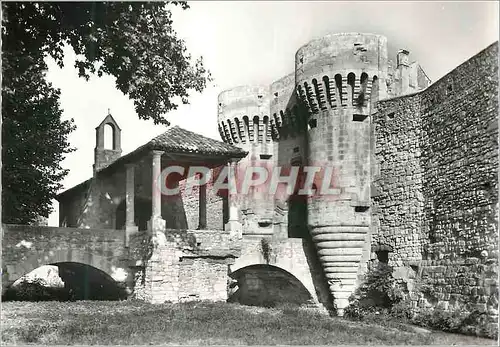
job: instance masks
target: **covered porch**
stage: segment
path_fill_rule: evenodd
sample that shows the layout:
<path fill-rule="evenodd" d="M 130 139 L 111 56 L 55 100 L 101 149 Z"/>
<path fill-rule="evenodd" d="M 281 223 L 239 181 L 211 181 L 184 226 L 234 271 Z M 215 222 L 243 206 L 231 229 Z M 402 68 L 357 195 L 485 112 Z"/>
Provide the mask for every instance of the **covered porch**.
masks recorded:
<path fill-rule="evenodd" d="M 228 231 L 239 222 L 239 207 L 236 200 L 213 189 L 203 173 L 208 172 L 212 182 L 223 167 L 235 173 L 236 162 L 248 154 L 239 148 L 195 134 L 178 127 L 174 127 L 165 133 L 155 138 L 145 145 L 120 158 L 97 173 L 97 177 L 122 186 L 121 193 L 123 197 L 117 205 L 114 214 L 114 229 L 125 229 L 125 238 L 127 246 L 131 235 L 141 230 L 152 232 L 163 231 L 175 229 L 180 230 L 196 229 L 201 230 L 211 229 Z"/>

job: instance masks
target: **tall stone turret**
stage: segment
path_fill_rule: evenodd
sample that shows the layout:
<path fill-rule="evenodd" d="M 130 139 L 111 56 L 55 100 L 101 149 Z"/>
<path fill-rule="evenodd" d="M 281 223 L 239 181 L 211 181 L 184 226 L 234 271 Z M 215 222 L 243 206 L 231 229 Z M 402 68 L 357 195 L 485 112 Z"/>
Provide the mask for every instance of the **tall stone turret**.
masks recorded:
<path fill-rule="evenodd" d="M 307 110 L 307 121 L 308 165 L 323 167 L 333 167 L 333 181 L 334 194 L 324 196 L 319 193 L 310 199 L 308 206 L 308 223 L 325 275 L 329 282 L 329 288 L 341 316 L 348 303 L 348 299 L 358 284 L 358 279 L 361 274 L 360 264 L 365 263 L 369 255 L 370 205 L 370 186 L 371 116 L 376 100 L 386 95 L 385 82 L 387 74 L 387 42 L 385 37 L 371 34 L 348 33 L 329 35 L 309 42 L 297 51 L 295 59 L 296 89 L 299 97 Z"/>
<path fill-rule="evenodd" d="M 221 92 L 218 97 L 218 123 L 220 136 L 224 142 L 237 146 L 249 152 L 248 156 L 238 163 L 238 174 L 244 175 L 249 167 L 263 166 L 271 169 L 274 165 L 272 130 L 269 114 L 269 88 L 264 86 L 242 86 Z M 260 186 L 253 187 L 246 193 L 240 195 L 240 207 L 243 226 L 243 234 L 272 234 L 273 230 L 272 220 L 274 207 L 273 195 L 267 190 L 267 186 L 264 184 Z M 243 181 L 243 177 L 239 177 L 238 181 Z"/>

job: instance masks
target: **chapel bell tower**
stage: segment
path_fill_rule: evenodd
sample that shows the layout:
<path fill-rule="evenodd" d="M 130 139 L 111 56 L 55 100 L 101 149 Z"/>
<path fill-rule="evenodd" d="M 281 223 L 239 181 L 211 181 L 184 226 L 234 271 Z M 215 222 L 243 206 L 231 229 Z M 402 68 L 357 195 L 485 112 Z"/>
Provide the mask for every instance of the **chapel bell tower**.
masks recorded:
<path fill-rule="evenodd" d="M 94 174 L 109 165 L 120 157 L 122 152 L 121 147 L 121 130 L 114 118 L 112 116 L 108 108 L 108 114 L 100 124 L 96 128 L 96 146 L 94 152 Z"/>

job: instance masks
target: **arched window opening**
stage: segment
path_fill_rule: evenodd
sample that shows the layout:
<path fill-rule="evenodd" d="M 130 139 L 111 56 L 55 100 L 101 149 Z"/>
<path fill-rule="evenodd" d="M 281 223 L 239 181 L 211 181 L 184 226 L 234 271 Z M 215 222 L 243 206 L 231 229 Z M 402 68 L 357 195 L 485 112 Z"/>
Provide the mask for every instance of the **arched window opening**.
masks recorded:
<path fill-rule="evenodd" d="M 327 104 L 328 103 L 331 107 L 332 103 L 331 92 L 330 88 L 330 84 L 328 76 L 324 76 L 323 79 L 324 84 L 326 93 Z"/>
<path fill-rule="evenodd" d="M 270 137 L 270 132 L 269 117 L 267 116 L 266 115 L 263 119 L 263 142 L 268 143 L 266 142 L 270 142 L 271 138 Z"/>
<path fill-rule="evenodd" d="M 244 137 L 241 130 L 241 124 L 238 118 L 234 118 L 234 122 L 236 130 L 236 133 L 239 139 L 242 139 L 240 140 L 244 141 Z"/>
<path fill-rule="evenodd" d="M 305 83 L 304 81 L 304 86 L 307 99 L 307 102 L 309 106 L 313 112 L 316 112 L 316 105 L 312 99 L 311 93 L 312 95 L 311 88 L 306 81 Z"/>
<path fill-rule="evenodd" d="M 108 149 L 112 150 L 116 149 L 115 146 L 115 130 L 112 124 L 108 123 L 104 125 L 104 149 Z"/>
<path fill-rule="evenodd" d="M 350 104 L 354 104 L 354 99 L 355 91 L 354 93 L 355 85 L 355 74 L 353 73 L 349 73 L 347 77 L 347 82 L 350 87 L 349 94 L 349 96 L 348 97 L 351 102 Z"/>
<path fill-rule="evenodd" d="M 279 112 L 281 120 L 281 121 L 283 125 L 284 126 L 288 125 L 289 121 L 285 116 L 283 110 L 280 110 Z"/>
<path fill-rule="evenodd" d="M 222 126 L 227 143 L 232 144 L 232 140 L 227 124 L 224 123 L 224 122 L 220 122 L 222 123 Z"/>
<path fill-rule="evenodd" d="M 364 71 L 361 75 L 360 80 L 361 86 L 361 90 L 365 92 L 367 87 L 368 77 L 368 76 Z"/>
<path fill-rule="evenodd" d="M 368 80 L 368 76 L 367 74 L 363 72 L 360 77 L 361 89 L 357 99 L 357 105 L 360 106 L 364 106 L 366 102 L 366 96 Z"/>
<path fill-rule="evenodd" d="M 324 107 L 324 103 L 322 99 L 323 97 L 322 92 L 318 84 L 317 79 L 313 79 L 312 81 L 314 89 L 314 90 L 319 108 L 324 109 L 326 109 L 326 107 Z"/>
<path fill-rule="evenodd" d="M 235 128 L 235 124 L 233 124 L 231 120 L 228 119 L 227 121 L 231 138 L 234 143 L 238 143 L 237 129 Z"/>
<path fill-rule="evenodd" d="M 244 115 L 246 116 L 243 116 L 243 126 L 245 133 L 248 137 L 248 140 L 251 141 L 250 134 L 250 130 L 249 125 L 250 127 L 249 120 L 248 116 Z"/>
<path fill-rule="evenodd" d="M 226 141 L 223 130 L 220 124 L 219 124 L 218 128 L 219 134 L 221 138 L 225 143 Z"/>
<path fill-rule="evenodd" d="M 336 91 L 337 91 L 338 106 L 341 106 L 342 104 L 342 78 L 340 74 L 336 74 L 334 78 L 335 78 Z"/>
<path fill-rule="evenodd" d="M 258 142 L 260 139 L 261 141 L 261 136 L 259 126 L 259 118 L 258 116 L 254 116 L 253 119 L 253 137 L 256 137 Z"/>
<path fill-rule="evenodd" d="M 280 122 L 276 113 L 274 113 L 273 116 L 274 120 L 274 124 L 278 127 L 280 126 L 281 122 Z"/>

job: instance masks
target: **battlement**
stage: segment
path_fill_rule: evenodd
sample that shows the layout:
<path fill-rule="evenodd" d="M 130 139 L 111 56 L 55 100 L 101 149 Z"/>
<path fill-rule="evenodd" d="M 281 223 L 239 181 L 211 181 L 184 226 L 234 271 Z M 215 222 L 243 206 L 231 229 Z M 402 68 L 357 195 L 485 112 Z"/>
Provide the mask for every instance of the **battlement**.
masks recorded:
<path fill-rule="evenodd" d="M 331 34 L 311 41 L 303 46 L 297 51 L 295 59 L 297 92 L 301 100 L 306 107 L 310 115 L 336 108 L 355 108 L 357 113 L 368 115 L 370 111 L 370 107 L 378 99 L 380 92 L 386 92 L 380 87 L 384 84 L 378 81 L 385 81 L 387 74 L 387 40 L 384 36 L 372 34 L 350 33 L 341 33 L 339 34 Z"/>
<path fill-rule="evenodd" d="M 306 128 L 306 119 L 303 106 L 297 98 L 295 88 L 295 73 L 291 73 L 272 83 L 270 87 L 271 102 L 270 105 L 271 123 L 272 135 L 274 140 L 302 133 Z"/>
<path fill-rule="evenodd" d="M 370 111 L 370 107 L 374 104 L 378 97 L 378 93 L 379 87 L 377 74 L 368 75 L 365 71 L 358 75 L 354 72 L 349 72 L 346 76 L 338 73 L 333 76 L 326 74 L 319 79 L 313 78 L 297 85 L 297 92 L 301 101 L 305 106 L 309 114 L 314 114 L 331 109 L 342 108 L 356 108 L 357 112 L 368 115 Z"/>
<path fill-rule="evenodd" d="M 269 115 L 269 106 L 270 102 L 269 95 L 269 88 L 264 86 L 240 86 L 221 92 L 218 97 L 218 116 L 219 134 L 224 142 L 232 144 L 243 144 L 271 142 L 271 129 Z"/>

